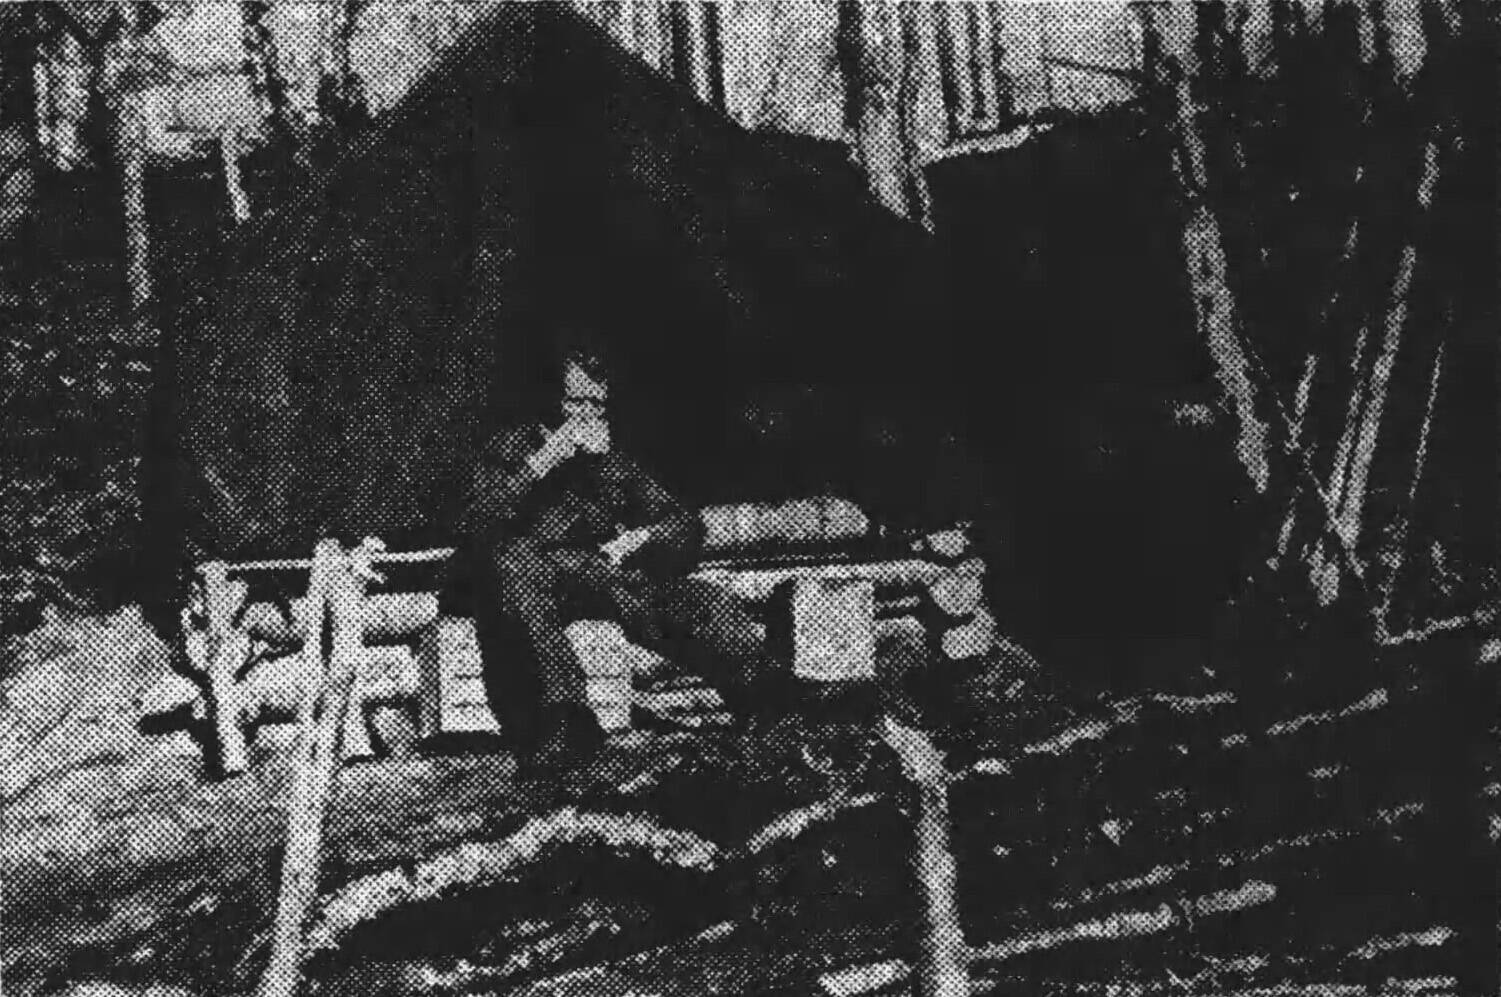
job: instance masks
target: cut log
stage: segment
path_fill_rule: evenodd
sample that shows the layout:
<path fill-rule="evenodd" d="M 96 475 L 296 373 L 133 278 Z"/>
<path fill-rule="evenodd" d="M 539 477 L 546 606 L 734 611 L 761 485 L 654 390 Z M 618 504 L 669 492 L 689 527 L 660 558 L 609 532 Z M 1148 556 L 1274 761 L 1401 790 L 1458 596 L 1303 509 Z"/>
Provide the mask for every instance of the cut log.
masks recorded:
<path fill-rule="evenodd" d="M 366 597 L 363 612 L 363 640 L 368 643 L 384 643 L 410 639 L 434 622 L 438 615 L 438 598 L 436 593 L 378 593 Z M 300 647 L 302 636 L 295 622 L 305 611 L 306 598 L 293 601 L 290 616 L 280 607 L 270 602 L 256 602 L 246 607 L 240 625 L 251 638 L 282 648 Z"/>
<path fill-rule="evenodd" d="M 791 612 L 794 670 L 799 677 L 816 681 L 836 681 L 873 678 L 875 661 L 875 583 L 869 580 L 831 580 L 808 578 L 795 581 L 791 594 Z"/>
<path fill-rule="evenodd" d="M 983 584 L 983 562 L 979 562 L 979 569 L 968 569 L 967 565 L 939 577 L 928 587 L 928 593 L 934 606 L 949 617 L 958 617 L 973 613 L 981 608 L 985 599 Z"/>

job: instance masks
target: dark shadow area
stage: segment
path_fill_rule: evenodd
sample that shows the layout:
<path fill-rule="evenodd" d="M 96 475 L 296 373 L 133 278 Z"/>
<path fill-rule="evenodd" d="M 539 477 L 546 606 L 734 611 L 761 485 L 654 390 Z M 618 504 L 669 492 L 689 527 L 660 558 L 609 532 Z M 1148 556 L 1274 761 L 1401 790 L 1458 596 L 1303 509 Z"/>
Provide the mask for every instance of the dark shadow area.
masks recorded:
<path fill-rule="evenodd" d="M 1207 350 L 1198 342 L 1183 263 L 1169 150 L 1133 107 L 1095 118 L 1061 123 L 1016 149 L 942 162 L 929 169 L 953 312 L 957 355 L 968 359 L 953 370 L 956 389 L 968 402 L 966 426 L 1010 520 L 995 552 L 1003 567 L 1002 624 L 1036 646 L 1041 656 L 1071 663 L 1086 686 L 1138 687 L 1147 676 L 1138 672 L 1176 646 L 1189 651 L 1208 634 L 1214 608 L 1235 590 L 1248 520 L 1242 508 L 1251 490 L 1234 458 L 1233 436 L 1223 428 L 1175 417 L 1175 408 L 1217 399 Z"/>

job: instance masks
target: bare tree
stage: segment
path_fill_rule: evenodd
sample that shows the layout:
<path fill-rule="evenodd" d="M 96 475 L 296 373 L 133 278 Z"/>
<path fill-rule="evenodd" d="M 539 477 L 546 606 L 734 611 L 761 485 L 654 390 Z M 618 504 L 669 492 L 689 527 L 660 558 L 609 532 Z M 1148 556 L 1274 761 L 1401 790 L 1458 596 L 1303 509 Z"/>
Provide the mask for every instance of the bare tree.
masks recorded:
<path fill-rule="evenodd" d="M 31 213 L 40 153 L 35 75 L 37 67 L 40 25 L 38 8 L 28 4 L 9 6 L 0 11 L 0 242 L 20 234 Z M 32 253 L 24 252 L 17 257 L 22 269 L 32 259 Z"/>
<path fill-rule="evenodd" d="M 265 20 L 271 9 L 270 0 L 242 0 L 240 7 L 242 23 L 242 43 L 245 54 L 244 68 L 251 85 L 252 92 L 261 103 L 274 137 L 284 137 L 292 131 L 288 87 L 281 73 L 275 38 Z"/>
<path fill-rule="evenodd" d="M 120 186 L 125 242 L 125 280 L 128 309 L 125 327 L 132 346 L 146 346 L 150 337 L 149 305 L 152 295 L 149 222 L 146 210 L 145 181 L 146 136 L 140 68 L 141 39 L 154 26 L 159 15 L 154 6 L 128 3 L 119 5 L 106 29 L 98 91 L 107 119 L 110 153 Z"/>
<path fill-rule="evenodd" d="M 363 78 L 352 67 L 352 40 L 358 29 L 361 15 L 369 5 L 369 0 L 344 0 L 329 8 L 333 22 L 325 27 L 327 41 L 323 48 L 317 96 L 318 111 L 323 120 L 340 128 L 354 126 L 367 119 L 369 111 Z"/>
<path fill-rule="evenodd" d="M 843 2 L 839 4 L 838 58 L 845 87 L 845 121 L 872 192 L 881 203 L 899 215 L 925 221 L 926 194 L 922 187 L 907 113 L 916 98 L 915 62 L 920 56 L 920 26 L 915 8 L 903 12 L 895 2 Z"/>

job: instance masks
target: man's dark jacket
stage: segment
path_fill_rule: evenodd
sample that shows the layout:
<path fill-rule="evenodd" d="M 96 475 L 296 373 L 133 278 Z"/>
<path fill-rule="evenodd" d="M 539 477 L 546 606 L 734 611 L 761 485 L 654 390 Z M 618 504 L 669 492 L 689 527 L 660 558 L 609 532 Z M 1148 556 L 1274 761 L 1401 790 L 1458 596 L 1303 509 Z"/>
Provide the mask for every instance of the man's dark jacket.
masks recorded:
<path fill-rule="evenodd" d="M 459 533 L 472 545 L 492 551 L 524 537 L 548 546 L 594 551 L 626 529 L 653 527 L 651 541 L 627 561 L 628 566 L 658 577 L 690 571 L 701 552 L 704 530 L 700 517 L 677 500 L 632 459 L 615 450 L 599 456 L 581 452 L 540 478 L 526 459 L 543 445 L 548 429 L 533 421 L 498 435 L 486 449 L 474 475 L 468 499 L 459 522 Z"/>

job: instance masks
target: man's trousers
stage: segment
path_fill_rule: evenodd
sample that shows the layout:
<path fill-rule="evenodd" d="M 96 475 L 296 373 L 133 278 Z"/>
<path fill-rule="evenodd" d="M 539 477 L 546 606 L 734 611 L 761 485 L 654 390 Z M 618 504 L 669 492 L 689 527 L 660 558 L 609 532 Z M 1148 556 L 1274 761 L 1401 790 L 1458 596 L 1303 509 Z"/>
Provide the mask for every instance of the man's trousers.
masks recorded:
<path fill-rule="evenodd" d="M 710 583 L 684 576 L 652 577 L 641 572 L 611 568 L 592 551 L 548 545 L 522 537 L 491 548 L 480 569 L 476 620 L 488 700 L 506 739 L 523 747 L 542 735 L 536 723 L 549 706 L 586 703 L 586 676 L 564 628 L 580 619 L 613 620 L 620 624 L 627 639 L 708 680 L 737 714 L 756 710 L 758 694 L 774 694 L 775 670 L 760 629 L 737 597 Z"/>

